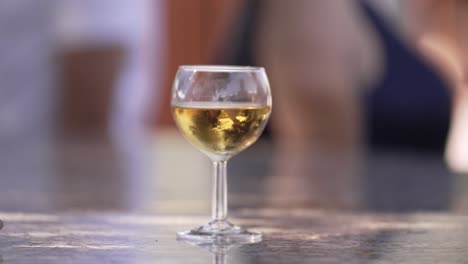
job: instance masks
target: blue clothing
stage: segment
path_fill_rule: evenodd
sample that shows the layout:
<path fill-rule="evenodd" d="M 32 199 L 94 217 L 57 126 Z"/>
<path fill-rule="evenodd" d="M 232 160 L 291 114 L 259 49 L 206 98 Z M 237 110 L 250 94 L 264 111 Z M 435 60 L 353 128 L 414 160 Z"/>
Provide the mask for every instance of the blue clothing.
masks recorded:
<path fill-rule="evenodd" d="M 380 82 L 375 85 L 365 97 L 366 117 L 368 141 L 371 148 L 389 148 L 402 150 L 443 153 L 450 120 L 451 99 L 447 85 L 434 70 L 417 54 L 405 45 L 399 37 L 379 15 L 366 3 L 362 0 L 361 4 L 365 14 L 374 27 L 382 43 L 386 62 L 384 75 Z"/>

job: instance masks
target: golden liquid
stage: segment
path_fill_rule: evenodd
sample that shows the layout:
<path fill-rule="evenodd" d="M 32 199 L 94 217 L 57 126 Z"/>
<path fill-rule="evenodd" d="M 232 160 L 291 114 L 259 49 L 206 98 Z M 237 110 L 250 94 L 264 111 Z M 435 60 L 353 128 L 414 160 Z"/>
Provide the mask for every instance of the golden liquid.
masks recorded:
<path fill-rule="evenodd" d="M 191 104 L 193 105 L 177 106 L 173 106 L 173 114 L 177 125 L 187 139 L 195 146 L 207 154 L 211 154 L 228 157 L 233 155 L 248 147 L 256 141 L 265 127 L 271 108 L 267 106 L 250 106 L 243 104 L 230 103 L 222 106 L 215 106 L 203 103 Z"/>

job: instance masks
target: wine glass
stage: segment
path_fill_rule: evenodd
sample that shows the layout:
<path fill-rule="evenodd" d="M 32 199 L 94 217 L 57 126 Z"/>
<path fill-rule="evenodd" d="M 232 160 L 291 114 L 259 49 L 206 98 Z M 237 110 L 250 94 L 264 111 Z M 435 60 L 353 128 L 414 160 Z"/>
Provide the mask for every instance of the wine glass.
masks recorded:
<path fill-rule="evenodd" d="M 218 66 L 192 65 L 194 66 L 180 66 L 177 72 L 172 91 L 172 113 L 179 130 L 190 143 L 212 160 L 214 183 L 212 197 L 212 220 L 207 224 L 191 230 L 177 233 L 178 238 L 197 243 L 252 243 L 261 241 L 261 234 L 248 231 L 232 224 L 227 219 L 228 214 L 227 205 L 227 162 L 230 158 L 251 145 L 258 139 L 264 129 L 271 112 L 272 102 L 269 84 L 264 68 L 260 67 Z"/>

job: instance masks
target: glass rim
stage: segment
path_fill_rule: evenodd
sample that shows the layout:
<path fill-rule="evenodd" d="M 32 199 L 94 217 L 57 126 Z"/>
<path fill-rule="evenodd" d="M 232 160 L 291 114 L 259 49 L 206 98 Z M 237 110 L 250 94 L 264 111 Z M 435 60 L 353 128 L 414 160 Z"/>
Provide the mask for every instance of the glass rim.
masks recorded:
<path fill-rule="evenodd" d="M 205 72 L 249 72 L 264 71 L 264 67 L 252 66 L 245 66 L 225 65 L 180 65 L 179 68 L 181 70 L 187 70 Z"/>

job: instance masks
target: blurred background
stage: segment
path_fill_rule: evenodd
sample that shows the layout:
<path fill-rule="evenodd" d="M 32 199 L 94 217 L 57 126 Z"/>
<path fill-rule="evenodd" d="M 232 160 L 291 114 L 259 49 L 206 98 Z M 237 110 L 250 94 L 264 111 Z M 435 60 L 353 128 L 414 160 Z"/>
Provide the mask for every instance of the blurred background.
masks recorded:
<path fill-rule="evenodd" d="M 181 137 L 172 120 L 170 108 L 171 87 L 178 65 L 191 64 L 256 65 L 266 67 L 273 93 L 273 112 L 267 131 L 256 144 L 233 159 L 229 166 L 229 187 L 231 208 L 260 207 L 266 206 L 389 211 L 432 210 L 452 210 L 462 213 L 468 209 L 468 89 L 466 82 L 468 4 L 461 0 L 313 0 L 99 0 L 3 0 L 0 4 L 0 210 L 15 211 L 80 210 L 123 210 L 166 213 L 198 213 L 209 215 L 211 191 L 211 166 L 210 161 Z"/>

